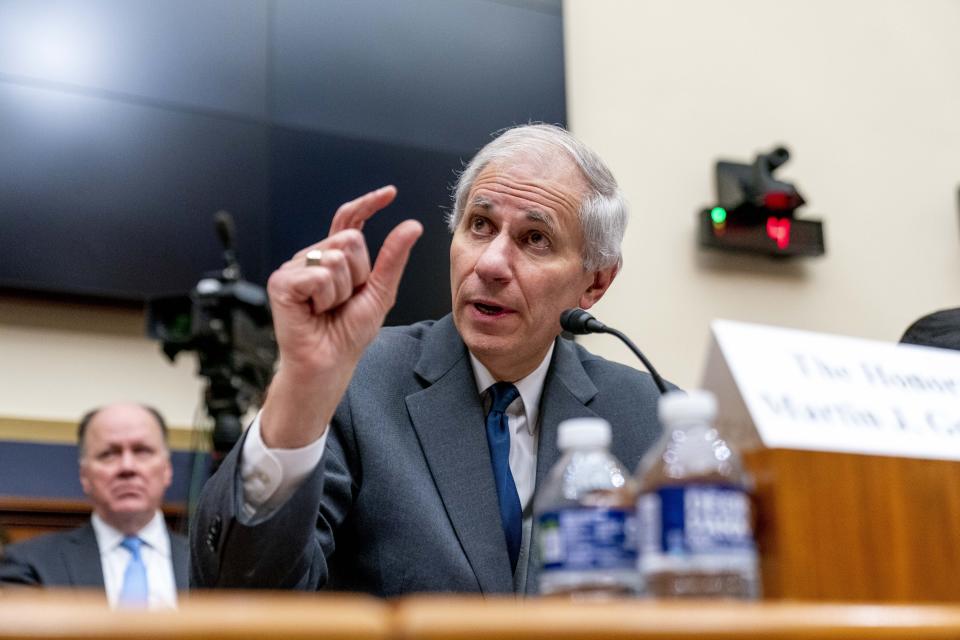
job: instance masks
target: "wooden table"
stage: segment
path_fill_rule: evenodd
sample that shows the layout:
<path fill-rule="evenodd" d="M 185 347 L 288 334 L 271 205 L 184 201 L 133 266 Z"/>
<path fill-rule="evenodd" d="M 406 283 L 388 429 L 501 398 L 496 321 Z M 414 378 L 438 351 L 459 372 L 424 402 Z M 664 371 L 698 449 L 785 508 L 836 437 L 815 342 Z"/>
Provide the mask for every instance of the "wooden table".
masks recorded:
<path fill-rule="evenodd" d="M 555 640 L 595 640 L 693 638 L 700 640 L 725 639 L 956 639 L 960 640 L 960 605 L 822 604 L 778 602 L 662 602 L 635 600 L 604 602 L 572 602 L 567 600 L 420 596 L 385 601 L 361 596 L 250 592 L 196 593 L 183 600 L 179 610 L 152 612 L 111 612 L 99 594 L 46 591 L 7 591 L 0 594 L 0 640 L 53 639 L 64 640 L 173 638 L 221 640 L 291 638 L 378 640 L 504 640 L 508 638 Z"/>

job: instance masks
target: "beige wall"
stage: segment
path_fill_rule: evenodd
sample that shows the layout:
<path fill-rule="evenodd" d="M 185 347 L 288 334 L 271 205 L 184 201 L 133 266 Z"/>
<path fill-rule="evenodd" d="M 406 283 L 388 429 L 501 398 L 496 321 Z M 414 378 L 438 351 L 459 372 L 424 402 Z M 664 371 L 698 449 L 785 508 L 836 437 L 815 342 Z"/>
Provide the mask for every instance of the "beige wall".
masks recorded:
<path fill-rule="evenodd" d="M 105 403 L 122 400 L 146 402 L 156 406 L 173 427 L 189 427 L 201 398 L 201 386 L 195 375 L 196 360 L 182 353 L 174 366 L 160 351 L 159 344 L 144 337 L 144 315 L 136 310 L 64 303 L 45 303 L 0 297 L 0 418 L 0 437 L 33 438 L 16 427 L 19 418 L 34 429 L 32 421 L 74 422 L 88 409 Z M 64 434 L 70 439 L 72 431 Z"/>
<path fill-rule="evenodd" d="M 573 131 L 607 158 L 632 204 L 633 217 L 625 243 L 626 263 L 618 282 L 595 309 L 599 318 L 631 335 L 665 376 L 684 386 L 699 384 L 711 318 L 727 318 L 895 341 L 914 318 L 939 308 L 960 305 L 960 235 L 957 198 L 960 175 L 960 6 L 957 0 L 894 1 L 856 0 L 566 0 L 565 15 L 569 121 Z M 779 142 L 788 146 L 793 157 L 779 174 L 794 181 L 810 203 L 800 214 L 825 219 L 827 257 L 787 262 L 701 253 L 695 246 L 695 212 L 713 200 L 713 162 L 719 157 L 751 162 L 757 151 L 768 151 Z M 590 336 L 587 347 L 608 357 L 633 364 L 632 355 L 607 336 Z"/>
<path fill-rule="evenodd" d="M 894 341 L 911 320 L 933 309 L 960 304 L 960 249 L 956 195 L 960 175 L 960 2 L 953 0 L 879 2 L 871 0 L 627 1 L 574 0 L 565 4 L 570 122 L 573 130 L 608 159 L 633 204 L 634 218 L 627 235 L 625 269 L 596 314 L 634 337 L 667 377 L 686 387 L 698 384 L 711 318 L 725 317 Z M 143 334 L 143 318 L 139 312 L 63 304 L 41 304 L 0 298 L 0 417 L 71 421 L 91 406 L 117 399 L 145 400 L 157 405 L 174 425 L 190 425 L 201 397 L 193 360 L 186 358 L 173 367 Z M 694 212 L 712 200 L 712 164 L 719 155 L 746 161 L 779 141 L 788 145 L 794 156 L 782 174 L 795 180 L 810 202 L 809 213 L 825 217 L 828 256 L 789 264 L 701 254 L 694 244 Z M 632 356 L 608 337 L 588 340 L 593 351 L 633 364 Z"/>

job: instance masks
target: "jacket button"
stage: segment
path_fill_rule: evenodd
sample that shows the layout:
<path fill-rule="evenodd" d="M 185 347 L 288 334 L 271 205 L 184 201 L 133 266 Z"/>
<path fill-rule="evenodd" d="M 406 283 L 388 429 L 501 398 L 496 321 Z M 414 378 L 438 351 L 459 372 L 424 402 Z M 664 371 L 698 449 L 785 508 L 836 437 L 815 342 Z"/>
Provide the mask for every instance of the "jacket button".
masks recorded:
<path fill-rule="evenodd" d="M 217 515 L 209 526 L 206 538 L 206 542 L 208 547 L 211 552 L 216 552 L 222 528 L 222 521 L 221 516 Z"/>

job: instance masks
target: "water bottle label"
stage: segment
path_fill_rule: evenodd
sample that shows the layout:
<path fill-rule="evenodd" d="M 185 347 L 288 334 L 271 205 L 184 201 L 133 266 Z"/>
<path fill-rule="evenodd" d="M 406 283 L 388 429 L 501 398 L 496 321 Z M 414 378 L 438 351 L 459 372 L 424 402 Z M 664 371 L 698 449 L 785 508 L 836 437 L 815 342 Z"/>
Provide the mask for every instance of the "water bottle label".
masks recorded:
<path fill-rule="evenodd" d="M 750 516 L 749 497 L 740 487 L 726 485 L 688 485 L 684 486 L 667 486 L 640 496 L 637 505 L 641 566 L 645 571 L 672 568 L 672 560 L 696 560 L 706 564 L 713 563 L 726 566 L 753 561 L 755 553 Z"/>
<path fill-rule="evenodd" d="M 573 508 L 542 513 L 539 518 L 539 536 L 543 571 L 571 571 L 597 569 L 635 569 L 637 560 L 636 545 L 636 519 L 633 511 L 624 509 Z"/>

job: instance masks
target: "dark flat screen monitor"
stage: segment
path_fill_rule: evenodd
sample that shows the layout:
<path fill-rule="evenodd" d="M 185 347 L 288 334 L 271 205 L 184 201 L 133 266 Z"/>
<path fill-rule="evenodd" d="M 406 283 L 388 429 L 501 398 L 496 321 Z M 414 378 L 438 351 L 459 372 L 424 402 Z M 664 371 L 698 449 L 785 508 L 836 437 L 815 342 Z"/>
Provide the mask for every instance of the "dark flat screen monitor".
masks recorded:
<path fill-rule="evenodd" d="M 139 303 L 153 296 L 186 292 L 207 272 L 222 268 L 222 251 L 213 228 L 213 213 L 228 209 L 237 221 L 237 254 L 247 279 L 264 284 L 269 273 L 299 248 L 324 236 L 338 204 L 387 183 L 398 185 L 398 201 L 368 226 L 368 242 L 374 252 L 396 221 L 415 216 L 427 231 L 416 247 L 389 323 L 441 316 L 449 310 L 448 237 L 443 218 L 456 172 L 496 130 L 527 121 L 566 122 L 560 1 L 410 0 L 399 2 L 312 0 L 116 0 L 88 1 L 10 0 L 0 7 L 0 290 Z"/>

